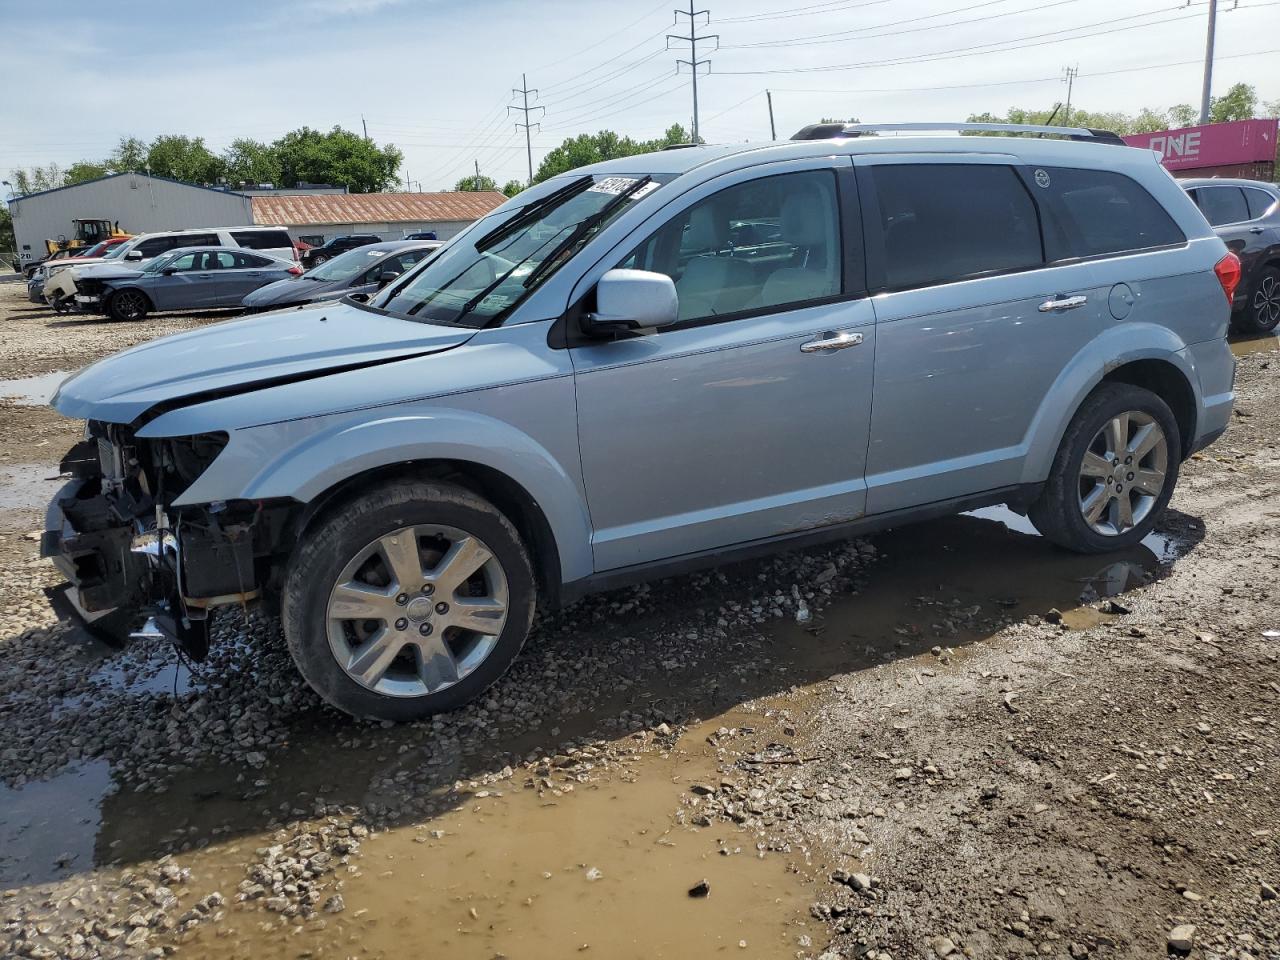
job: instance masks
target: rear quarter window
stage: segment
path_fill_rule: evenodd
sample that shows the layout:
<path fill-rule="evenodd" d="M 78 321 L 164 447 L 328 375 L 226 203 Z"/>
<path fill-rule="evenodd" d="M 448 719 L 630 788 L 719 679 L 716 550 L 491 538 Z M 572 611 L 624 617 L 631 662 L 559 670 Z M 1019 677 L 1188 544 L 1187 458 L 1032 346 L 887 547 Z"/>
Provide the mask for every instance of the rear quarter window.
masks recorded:
<path fill-rule="evenodd" d="M 1277 202 L 1273 196 L 1265 191 L 1254 188 L 1244 188 L 1243 191 L 1247 201 L 1250 218 L 1255 219 L 1260 217 L 1267 213 Z"/>
<path fill-rule="evenodd" d="M 1057 213 L 1063 231 L 1064 257 L 1069 258 L 1085 258 L 1133 252 L 1185 243 L 1185 235 L 1166 211 L 1143 187 L 1130 177 L 1109 171 L 1054 167 L 1036 170 L 1048 174 L 1048 186 L 1040 186 L 1042 178 L 1037 177 L 1037 186 L 1048 195 Z"/>
<path fill-rule="evenodd" d="M 251 249 L 277 249 L 288 248 L 292 247 L 292 241 L 287 232 L 283 230 L 273 231 L 258 231 L 231 231 L 231 236 L 240 247 Z"/>

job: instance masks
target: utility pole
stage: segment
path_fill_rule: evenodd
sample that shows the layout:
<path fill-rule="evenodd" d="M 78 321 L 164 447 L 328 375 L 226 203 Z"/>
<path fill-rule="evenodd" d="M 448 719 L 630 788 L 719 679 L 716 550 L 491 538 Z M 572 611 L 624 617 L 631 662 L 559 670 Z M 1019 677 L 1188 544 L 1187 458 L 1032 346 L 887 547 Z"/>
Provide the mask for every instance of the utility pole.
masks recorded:
<path fill-rule="evenodd" d="M 1206 47 L 1199 124 L 1204 125 L 1209 123 L 1212 78 L 1217 10 L 1217 0 L 1209 0 L 1209 8 Z"/>
<path fill-rule="evenodd" d="M 776 130 L 775 126 L 771 91 L 766 90 L 771 136 L 771 140 L 776 141 Z"/>
<path fill-rule="evenodd" d="M 478 183 L 480 176 L 480 169 L 479 167 L 478 158 L 475 158 L 474 162 L 475 168 L 475 177 L 478 185 Z"/>
<path fill-rule="evenodd" d="M 667 34 L 668 50 L 673 39 L 690 43 L 691 56 L 689 60 L 677 60 L 677 71 L 680 64 L 690 65 L 692 77 L 693 112 L 692 119 L 692 139 L 695 143 L 699 142 L 699 121 L 697 80 L 699 67 L 705 65 L 710 66 L 710 59 L 698 61 L 697 54 L 697 45 L 698 41 L 715 40 L 718 49 L 719 34 L 698 36 L 696 32 L 696 17 L 706 16 L 706 25 L 710 22 L 709 10 L 694 10 L 694 0 L 689 0 L 689 7 L 687 11 L 678 9 L 674 10 L 675 17 L 687 16 L 689 20 L 689 35 Z"/>
<path fill-rule="evenodd" d="M 533 171 L 531 149 L 531 131 L 533 126 L 541 127 L 539 123 L 530 124 L 529 119 L 530 111 L 542 110 L 545 116 L 545 108 L 541 106 L 529 107 L 529 94 L 533 93 L 536 99 L 538 91 L 527 87 L 527 75 L 522 73 L 522 88 L 513 88 L 513 95 L 520 94 L 523 98 L 523 106 L 507 106 L 508 114 L 514 110 L 522 113 L 525 122 L 517 122 L 515 125 L 517 129 L 523 128 L 525 132 L 528 167 L 528 185 L 532 185 Z"/>
<path fill-rule="evenodd" d="M 367 123 L 363 114 L 362 113 L 361 119 L 364 136 L 367 141 L 369 138 L 367 130 Z"/>
<path fill-rule="evenodd" d="M 1064 79 L 1068 86 L 1066 101 L 1064 110 L 1063 125 L 1068 126 L 1072 95 L 1073 83 L 1079 72 L 1078 64 L 1074 67 L 1066 67 Z"/>

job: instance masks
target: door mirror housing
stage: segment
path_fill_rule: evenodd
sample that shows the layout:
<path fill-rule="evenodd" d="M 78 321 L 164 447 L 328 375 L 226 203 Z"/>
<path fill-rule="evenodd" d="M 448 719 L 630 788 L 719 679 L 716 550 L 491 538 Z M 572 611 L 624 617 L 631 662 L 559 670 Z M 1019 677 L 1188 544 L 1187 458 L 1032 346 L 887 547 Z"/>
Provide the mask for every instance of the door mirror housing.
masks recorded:
<path fill-rule="evenodd" d="M 168 266 L 161 271 L 163 275 L 168 276 L 174 275 L 177 271 L 178 272 L 176 267 Z"/>
<path fill-rule="evenodd" d="M 678 318 L 678 296 L 672 279 L 664 274 L 648 271 L 628 269 L 615 269 L 607 271 L 596 285 L 596 311 L 584 317 L 584 328 L 589 334 L 602 335 L 663 328 L 675 323 Z"/>
<path fill-rule="evenodd" d="M 379 274 L 378 282 L 380 288 L 398 279 L 401 275 L 400 271 L 390 270 L 385 270 Z"/>
<path fill-rule="evenodd" d="M 128 251 L 125 255 L 125 259 L 132 261 L 139 261 L 143 259 L 143 256 L 140 250 L 135 249 Z"/>
<path fill-rule="evenodd" d="M 370 294 L 363 292 L 356 292 L 349 295 L 349 299 L 354 302 L 363 303 L 367 303 L 370 299 Z"/>

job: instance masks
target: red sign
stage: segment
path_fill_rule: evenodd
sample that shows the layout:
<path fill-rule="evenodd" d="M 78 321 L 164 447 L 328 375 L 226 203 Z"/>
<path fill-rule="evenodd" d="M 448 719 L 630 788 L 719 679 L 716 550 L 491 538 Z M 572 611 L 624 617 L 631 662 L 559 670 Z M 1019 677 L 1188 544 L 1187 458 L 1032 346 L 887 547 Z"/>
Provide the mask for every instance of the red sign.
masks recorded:
<path fill-rule="evenodd" d="M 1277 134 L 1280 121 L 1272 119 L 1238 121 L 1132 135 L 1123 138 L 1127 145 L 1151 149 L 1161 155 L 1163 164 L 1170 170 L 1184 170 L 1225 165 L 1276 160 Z"/>

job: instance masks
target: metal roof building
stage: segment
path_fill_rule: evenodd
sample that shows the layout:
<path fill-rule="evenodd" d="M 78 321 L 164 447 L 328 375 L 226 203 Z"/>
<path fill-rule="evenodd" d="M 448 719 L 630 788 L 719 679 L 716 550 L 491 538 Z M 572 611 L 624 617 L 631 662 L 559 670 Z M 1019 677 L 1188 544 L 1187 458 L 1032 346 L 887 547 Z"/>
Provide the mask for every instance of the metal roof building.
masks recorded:
<path fill-rule="evenodd" d="M 293 237 L 311 241 L 349 233 L 374 233 L 386 239 L 397 239 L 411 232 L 434 231 L 441 240 L 451 237 L 475 220 L 487 214 L 508 198 L 497 192 L 439 192 L 320 195 L 264 195 L 251 197 L 254 223 L 261 225 L 286 226 Z"/>
<path fill-rule="evenodd" d="M 230 191 L 209 188 L 161 177 L 135 173 L 120 173 L 46 191 L 19 196 L 8 200 L 20 262 L 39 260 L 46 255 L 46 240 L 74 236 L 76 219 L 103 219 L 111 221 L 128 233 L 189 228 L 252 225 L 253 208 L 249 197 Z"/>

